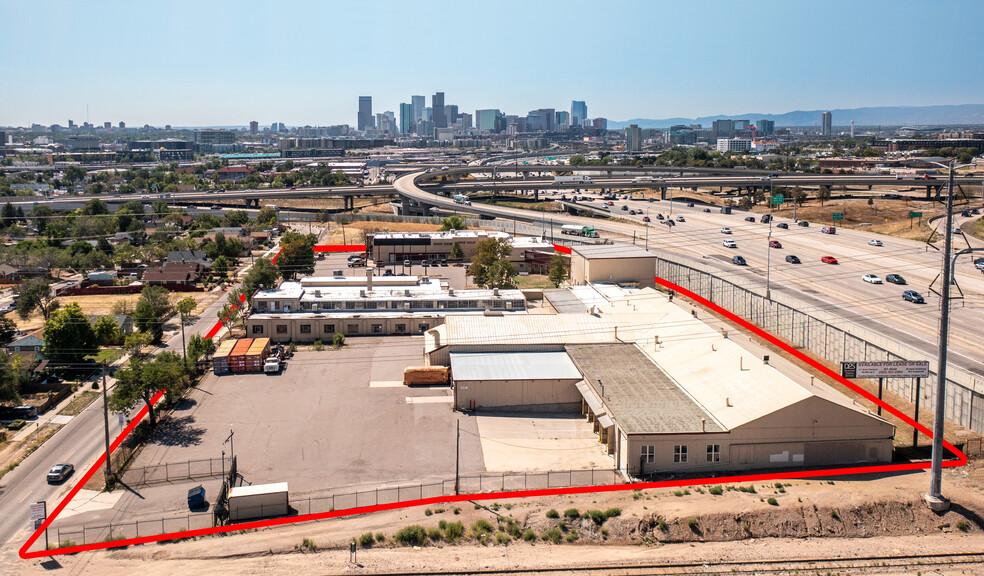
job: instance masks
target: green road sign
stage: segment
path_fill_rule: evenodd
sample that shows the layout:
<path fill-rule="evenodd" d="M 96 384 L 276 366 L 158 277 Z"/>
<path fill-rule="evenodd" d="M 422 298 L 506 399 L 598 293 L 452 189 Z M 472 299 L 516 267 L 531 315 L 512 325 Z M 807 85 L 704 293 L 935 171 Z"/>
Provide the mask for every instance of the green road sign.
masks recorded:
<path fill-rule="evenodd" d="M 843 220 L 844 218 L 844 214 L 842 213 L 833 213 L 832 216 L 832 220 Z"/>
<path fill-rule="evenodd" d="M 781 194 L 777 194 L 772 197 L 772 205 L 779 205 L 783 203 L 784 201 L 784 196 Z"/>
<path fill-rule="evenodd" d="M 911 218 L 920 218 L 924 215 L 923 214 L 922 212 L 910 211 L 909 216 Z"/>

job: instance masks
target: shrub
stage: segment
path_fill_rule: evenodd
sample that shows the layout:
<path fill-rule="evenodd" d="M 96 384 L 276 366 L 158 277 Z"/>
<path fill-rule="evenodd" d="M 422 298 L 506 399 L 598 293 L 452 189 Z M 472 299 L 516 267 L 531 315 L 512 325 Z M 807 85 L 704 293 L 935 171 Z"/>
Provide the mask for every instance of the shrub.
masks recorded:
<path fill-rule="evenodd" d="M 564 511 L 564 517 L 574 519 L 580 518 L 580 514 L 577 508 L 570 508 Z"/>
<path fill-rule="evenodd" d="M 312 550 L 316 550 L 316 546 L 313 540 L 307 538 L 302 539 L 301 548 L 303 549 Z"/>
<path fill-rule="evenodd" d="M 839 519 L 839 515 L 837 510 L 835 509 L 830 511 L 830 516 L 831 518 L 836 520 Z"/>
<path fill-rule="evenodd" d="M 568 530 L 568 526 L 566 521 L 560 521 L 557 527 L 562 531 L 565 532 Z"/>
<path fill-rule="evenodd" d="M 956 523 L 957 528 L 961 531 L 965 531 L 964 532 L 968 531 L 970 526 L 969 523 L 963 520 L 961 520 Z"/>
<path fill-rule="evenodd" d="M 445 530 L 448 524 L 449 523 L 445 520 L 441 520 L 438 524 L 439 529 L 444 530 Z"/>
<path fill-rule="evenodd" d="M 609 530 L 604 528 L 602 529 L 601 530 L 601 534 L 603 538 L 603 539 L 607 539 L 607 538 L 609 534 Z"/>
<path fill-rule="evenodd" d="M 359 537 L 358 542 L 361 548 L 370 548 L 373 544 L 375 540 L 373 532 L 367 532 Z"/>
<path fill-rule="evenodd" d="M 675 491 L 674 494 L 677 497 L 681 497 L 684 495 L 683 491 Z"/>
<path fill-rule="evenodd" d="M 510 511 L 513 506 L 513 504 L 509 503 L 505 503 L 507 504 L 503 504 L 503 508 Z"/>
<path fill-rule="evenodd" d="M 610 518 L 614 517 L 617 517 L 621 515 L 621 509 L 616 507 L 606 509 L 605 513 L 606 517 Z"/>
<path fill-rule="evenodd" d="M 27 423 L 23 420 L 12 420 L 7 426 L 8 430 L 18 430 L 24 427 Z"/>
<path fill-rule="evenodd" d="M 510 536 L 501 532 L 496 534 L 496 543 L 503 545 L 507 545 L 511 540 Z"/>
<path fill-rule="evenodd" d="M 418 525 L 412 525 L 403 528 L 397 532 L 394 538 L 398 542 L 403 545 L 410 546 L 423 546 L 427 540 L 427 534 L 424 528 Z"/>
<path fill-rule="evenodd" d="M 506 531 L 511 537 L 516 538 L 520 538 L 522 534 L 522 531 L 518 523 L 510 520 L 507 525 Z"/>
<path fill-rule="evenodd" d="M 536 536 L 533 530 L 531 529 L 526 529 L 522 534 L 522 539 L 525 541 L 529 542 L 534 540 Z"/>
<path fill-rule="evenodd" d="M 313 342 L 312 347 L 314 351 L 323 351 L 324 349 L 324 345 L 320 339 L 317 339 Z"/>
<path fill-rule="evenodd" d="M 430 516 L 434 513 L 433 512 L 431 509 L 427 508 L 424 512 L 425 516 Z"/>
<path fill-rule="evenodd" d="M 453 510 L 453 514 L 457 515 L 460 514 L 461 510 L 461 508 L 459 507 L 455 507 Z"/>
<path fill-rule="evenodd" d="M 691 530 L 696 532 L 699 528 L 699 524 L 698 520 L 694 518 L 690 518 L 689 520 L 688 518 L 688 526 Z"/>
<path fill-rule="evenodd" d="M 345 338 L 344 334 L 340 333 L 335 333 L 332 340 L 332 343 L 335 348 L 341 348 L 345 342 Z"/>
<path fill-rule="evenodd" d="M 657 526 L 661 531 L 665 531 L 667 528 L 667 523 L 665 519 L 661 517 L 660 516 L 657 520 Z"/>
<path fill-rule="evenodd" d="M 767 503 L 770 505 L 774 506 L 778 506 L 778 501 L 773 497 L 771 497 L 767 499 Z"/>
<path fill-rule="evenodd" d="M 607 518 L 604 512 L 597 510 L 590 510 L 584 514 L 589 517 L 598 525 L 603 524 Z"/>
<path fill-rule="evenodd" d="M 723 490 L 721 486 L 711 486 L 708 491 L 712 495 L 721 495 L 723 494 Z"/>
<path fill-rule="evenodd" d="M 484 519 L 479 519 L 472 525 L 471 530 L 476 537 L 480 537 L 484 534 L 488 534 L 493 533 L 494 529 L 490 522 Z"/>
<path fill-rule="evenodd" d="M 438 528 L 431 528 L 427 530 L 427 535 L 429 539 L 433 541 L 439 541 L 442 537 L 442 531 Z"/>
<path fill-rule="evenodd" d="M 750 485 L 746 486 L 742 486 L 738 487 L 738 491 L 746 493 L 756 493 L 756 491 L 754 485 Z"/>
<path fill-rule="evenodd" d="M 561 531 L 557 528 L 551 528 L 541 534 L 541 539 L 545 541 L 549 541 L 555 544 L 557 544 L 561 541 L 562 535 Z"/>
<path fill-rule="evenodd" d="M 559 514 L 557 510 L 555 509 L 551 509 L 546 512 L 546 517 L 550 519 L 554 519 L 559 518 Z"/>
<path fill-rule="evenodd" d="M 384 542 L 386 538 L 384 534 L 380 532 L 375 535 L 376 542 L 380 543 Z"/>
<path fill-rule="evenodd" d="M 464 527 L 461 521 L 457 522 L 448 522 L 443 529 L 445 539 L 452 543 L 464 536 Z"/>
<path fill-rule="evenodd" d="M 566 539 L 567 542 L 572 542 L 576 541 L 579 537 L 577 532 L 575 531 L 571 531 L 571 532 L 567 534 Z"/>

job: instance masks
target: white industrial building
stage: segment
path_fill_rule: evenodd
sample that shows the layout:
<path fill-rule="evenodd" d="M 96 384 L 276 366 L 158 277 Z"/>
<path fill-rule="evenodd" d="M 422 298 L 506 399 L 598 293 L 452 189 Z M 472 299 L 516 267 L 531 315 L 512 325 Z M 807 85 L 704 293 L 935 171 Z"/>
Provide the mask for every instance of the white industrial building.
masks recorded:
<path fill-rule="evenodd" d="M 513 236 L 504 232 L 480 230 L 453 230 L 440 232 L 382 232 L 367 234 L 367 245 L 370 258 L 381 265 L 402 263 L 405 259 L 417 262 L 426 260 L 449 259 L 452 248 L 456 243 L 462 249 L 462 260 L 468 261 L 476 254 L 478 245 L 482 240 L 497 239 L 507 242 L 511 247 L 507 259 L 515 265 L 518 272 L 529 272 L 532 253 L 550 254 L 554 252 L 553 244 L 537 237 Z"/>
<path fill-rule="evenodd" d="M 443 324 L 425 332 L 425 354 L 430 364 L 451 366 L 456 408 L 463 410 L 551 411 L 581 414 L 592 422 L 599 439 L 613 459 L 615 466 L 630 475 L 838 465 L 891 461 L 895 427 L 828 386 L 806 378 L 792 379 L 652 289 L 626 290 L 612 285 L 580 287 L 583 312 L 551 315 L 448 316 Z"/>

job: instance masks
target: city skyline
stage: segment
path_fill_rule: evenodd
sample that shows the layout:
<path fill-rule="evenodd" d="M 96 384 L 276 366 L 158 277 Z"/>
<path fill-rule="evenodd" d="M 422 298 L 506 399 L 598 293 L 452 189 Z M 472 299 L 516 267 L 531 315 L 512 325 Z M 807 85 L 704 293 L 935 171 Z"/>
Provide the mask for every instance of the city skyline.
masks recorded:
<path fill-rule="evenodd" d="M 519 42 L 530 31 L 485 23 L 482 7 L 443 2 L 426 3 L 429 9 L 404 14 L 395 2 L 376 2 L 377 11 L 399 13 L 399 18 L 359 19 L 365 8 L 341 5 L 297 4 L 288 12 L 257 3 L 83 4 L 52 2 L 0 4 L 0 18 L 17 24 L 0 37 L 6 81 L 0 89 L 0 125 L 61 124 L 88 121 L 176 126 L 247 125 L 250 120 L 298 125 L 357 124 L 357 96 L 372 95 L 375 110 L 396 110 L 413 95 L 432 95 L 441 90 L 461 112 L 492 108 L 513 115 L 543 108 L 569 110 L 571 100 L 587 101 L 593 116 L 620 120 L 741 114 L 754 110 L 778 112 L 809 109 L 978 103 L 984 80 L 968 72 L 958 56 L 980 52 L 984 42 L 973 26 L 984 13 L 980 3 L 962 2 L 948 5 L 963 15 L 958 19 L 935 18 L 931 9 L 918 2 L 828 3 L 819 8 L 773 2 L 757 3 L 751 8 L 722 3 L 713 5 L 714 21 L 705 21 L 706 9 L 672 4 L 624 3 L 607 8 L 605 24 L 616 26 L 617 42 L 608 50 L 569 43 L 572 31 L 590 35 L 597 23 L 539 27 L 537 43 Z M 543 23 L 594 8 L 585 2 L 528 4 L 505 1 L 499 8 Z M 945 36 L 956 58 L 940 58 L 898 32 L 915 27 L 923 37 Z M 301 12 L 305 22 L 330 21 L 335 53 L 318 48 L 323 35 L 294 32 Z M 484 40 L 471 44 L 467 33 L 452 46 L 430 41 L 465 22 L 480 30 Z M 202 20 L 218 23 L 205 38 L 186 24 L 189 10 Z M 892 58 L 883 61 L 857 44 L 892 47 Z M 822 22 L 824 34 L 805 42 L 803 32 Z M 90 59 L 64 58 L 79 49 L 101 55 Z M 273 72 L 253 81 L 248 70 Z M 155 33 L 148 36 L 145 22 L 155 22 Z M 98 29 L 78 25 L 83 22 L 100 22 Z M 203 58 L 210 48 L 216 56 Z"/>

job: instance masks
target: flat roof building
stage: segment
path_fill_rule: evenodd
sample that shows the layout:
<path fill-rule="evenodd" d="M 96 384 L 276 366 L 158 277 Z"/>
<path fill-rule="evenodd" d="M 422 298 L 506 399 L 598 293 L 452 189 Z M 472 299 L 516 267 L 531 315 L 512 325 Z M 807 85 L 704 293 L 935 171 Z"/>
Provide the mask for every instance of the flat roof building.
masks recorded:
<path fill-rule="evenodd" d="M 527 252 L 554 253 L 553 244 L 537 237 L 512 236 L 504 232 L 479 230 L 453 230 L 442 232 L 384 232 L 367 234 L 367 244 L 370 257 L 377 263 L 401 263 L 405 260 L 417 261 L 439 259 L 449 259 L 454 244 L 458 244 L 462 251 L 462 259 L 467 261 L 477 254 L 477 247 L 481 241 L 491 238 L 507 241 L 512 247 L 508 259 L 516 265 L 517 271 L 522 272 L 530 271 L 532 263 L 528 261 Z"/>
<path fill-rule="evenodd" d="M 599 245 L 572 246 L 570 283 L 574 285 L 582 285 L 592 282 L 631 283 L 641 287 L 655 287 L 656 256 L 638 246 L 619 244 L 603 244 Z"/>

